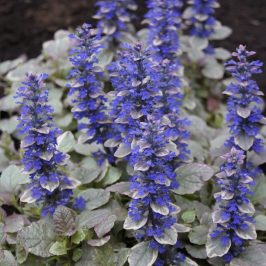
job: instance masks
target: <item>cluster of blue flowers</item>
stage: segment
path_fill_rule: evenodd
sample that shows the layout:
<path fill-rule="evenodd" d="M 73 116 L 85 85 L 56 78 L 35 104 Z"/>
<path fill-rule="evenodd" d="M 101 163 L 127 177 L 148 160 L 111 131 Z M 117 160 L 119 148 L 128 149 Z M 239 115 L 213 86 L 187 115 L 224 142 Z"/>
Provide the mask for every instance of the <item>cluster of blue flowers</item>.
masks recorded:
<path fill-rule="evenodd" d="M 18 129 L 20 134 L 24 136 L 21 147 L 24 149 L 24 153 L 22 162 L 24 165 L 24 171 L 30 174 L 31 183 L 21 196 L 21 201 L 29 203 L 40 202 L 43 204 L 42 211 L 42 215 L 51 214 L 55 211 L 56 207 L 60 205 L 67 205 L 72 195 L 72 191 L 79 183 L 79 182 L 67 176 L 59 170 L 59 166 L 64 165 L 67 158 L 65 154 L 57 150 L 57 137 L 61 132 L 54 124 L 52 118 L 53 109 L 48 104 L 48 91 L 45 87 L 44 80 L 48 77 L 45 74 L 39 75 L 28 74 L 25 81 L 23 82 L 23 86 L 18 89 L 16 96 L 20 100 L 17 102 L 21 105 Z M 79 200 L 75 203 L 77 208 L 82 207 L 84 203 Z"/>
<path fill-rule="evenodd" d="M 179 47 L 179 37 L 178 30 L 180 29 L 181 17 L 181 9 L 183 5 L 183 1 L 179 0 L 150 0 L 147 2 L 149 10 L 145 17 L 146 17 L 146 21 L 149 25 L 149 30 L 148 43 L 152 44 L 153 49 L 158 52 L 158 55 L 162 57 L 160 61 L 167 58 L 167 59 L 171 60 L 178 51 Z"/>
<path fill-rule="evenodd" d="M 256 232 L 254 222 L 252 217 L 255 211 L 254 207 L 248 198 L 251 193 L 250 186 L 254 185 L 254 179 L 260 170 L 256 168 L 247 160 L 247 154 L 252 151 L 255 152 L 262 152 L 262 140 L 257 136 L 259 132 L 260 126 L 265 120 L 262 115 L 262 108 L 257 105 L 262 103 L 261 95 L 263 95 L 257 84 L 252 78 L 253 74 L 261 73 L 262 62 L 258 61 L 248 61 L 249 57 L 255 54 L 246 50 L 245 46 L 240 45 L 233 55 L 237 60 L 231 60 L 226 64 L 226 68 L 232 75 L 236 81 L 230 84 L 225 91 L 225 94 L 229 95 L 228 104 L 228 114 L 227 119 L 232 137 L 226 142 L 226 146 L 230 148 L 230 152 L 221 157 L 226 161 L 221 166 L 220 171 L 217 175 L 217 182 L 222 191 L 216 194 L 216 200 L 219 205 L 217 210 L 213 214 L 213 220 L 216 226 L 210 235 L 212 239 L 220 239 L 221 244 L 224 248 L 222 256 L 227 264 L 235 257 L 239 255 L 244 249 L 248 240 L 256 239 Z"/>
<path fill-rule="evenodd" d="M 148 41 L 151 45 L 150 49 L 152 50 L 151 58 L 153 62 L 153 68 L 157 74 L 154 77 L 155 83 L 162 93 L 162 103 L 161 112 L 166 115 L 171 125 L 171 133 L 175 143 L 181 152 L 178 156 L 178 160 L 184 160 L 188 152 L 184 140 L 188 138 L 189 135 L 186 129 L 189 123 L 186 119 L 180 119 L 180 107 L 182 104 L 183 95 L 182 88 L 184 84 L 183 75 L 183 68 L 180 64 L 178 53 L 179 53 L 179 41 L 178 30 L 180 29 L 181 17 L 181 10 L 183 6 L 183 1 L 177 1 L 169 0 L 165 1 L 157 0 L 149 0 L 148 3 L 149 10 L 146 16 L 147 21 L 149 24 L 149 35 Z"/>
<path fill-rule="evenodd" d="M 126 32 L 130 31 L 129 24 L 134 18 L 134 14 L 131 12 L 137 10 L 137 5 L 135 0 L 106 0 L 104 1 L 98 1 L 96 4 L 98 10 L 94 18 L 99 20 L 97 25 L 97 29 L 103 34 L 113 39 L 118 42 L 122 32 Z"/>
<path fill-rule="evenodd" d="M 214 29 L 217 23 L 217 21 L 214 16 L 215 10 L 215 8 L 219 7 L 219 3 L 215 0 L 190 0 L 189 2 L 191 6 L 188 10 L 188 18 L 187 23 L 188 23 L 190 27 L 189 31 L 191 36 L 195 36 L 202 39 L 209 39 L 210 36 L 214 33 Z M 208 54 L 212 54 L 214 51 L 213 47 L 209 44 L 207 48 L 206 47 L 204 51 Z"/>
<path fill-rule="evenodd" d="M 106 139 L 107 130 L 106 123 L 108 119 L 106 113 L 106 103 L 107 99 L 103 90 L 105 84 L 99 80 L 103 74 L 103 70 L 97 65 L 98 61 L 97 57 L 102 49 L 103 48 L 100 42 L 101 36 L 96 30 L 92 29 L 91 25 L 85 23 L 78 29 L 76 34 L 70 37 L 77 41 L 77 45 L 71 50 L 71 56 L 70 60 L 73 66 L 69 76 L 74 79 L 70 86 L 69 95 L 73 97 L 72 101 L 74 106 L 72 109 L 73 116 L 78 122 L 78 129 L 85 134 L 84 140 L 90 143 L 94 142 L 99 143 L 103 143 Z"/>
<path fill-rule="evenodd" d="M 177 238 L 177 232 L 175 228 L 176 220 L 175 214 L 179 211 L 179 207 L 172 204 L 170 196 L 171 189 L 177 188 L 178 184 L 175 177 L 173 160 L 174 162 L 182 152 L 174 142 L 180 137 L 176 131 L 176 127 L 165 113 L 165 109 L 164 102 L 165 98 L 162 89 L 166 90 L 172 87 L 163 87 L 158 78 L 161 74 L 156 71 L 157 67 L 153 61 L 153 56 L 149 49 L 143 51 L 142 46 L 138 44 L 133 47 L 127 45 L 126 49 L 119 53 L 117 61 L 109 67 L 111 80 L 113 86 L 115 90 L 115 95 L 112 105 L 111 117 L 113 117 L 115 128 L 119 134 L 114 138 L 106 143 L 109 144 L 119 145 L 115 154 L 118 157 L 127 157 L 128 162 L 132 169 L 131 184 L 130 188 L 132 192 L 133 198 L 129 206 L 129 215 L 125 225 L 125 229 L 133 229 L 137 230 L 136 237 L 139 240 L 146 240 L 150 242 L 150 247 L 157 250 L 161 253 L 167 252 L 165 245 L 178 245 Z M 163 265 L 164 260 L 157 259 L 156 265 Z M 172 234 L 172 239 L 165 237 Z M 184 257 L 180 255 L 180 259 Z"/>

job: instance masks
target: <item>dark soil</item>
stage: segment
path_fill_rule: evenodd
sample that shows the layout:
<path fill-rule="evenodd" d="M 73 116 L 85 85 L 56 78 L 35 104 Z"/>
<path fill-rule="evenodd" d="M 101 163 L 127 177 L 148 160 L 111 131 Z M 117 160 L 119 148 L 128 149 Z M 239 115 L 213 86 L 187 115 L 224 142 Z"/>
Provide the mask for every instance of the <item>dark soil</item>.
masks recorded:
<path fill-rule="evenodd" d="M 35 57 L 40 53 L 42 44 L 44 41 L 52 38 L 54 32 L 58 29 L 66 29 L 71 27 L 75 27 L 86 21 L 92 22 L 91 18 L 94 11 L 94 6 L 95 0 L 0 0 L 0 61 L 15 58 L 22 54 L 26 54 L 30 57 Z M 226 25 L 230 26 L 234 32 L 232 36 L 221 44 L 226 48 L 232 51 L 238 44 L 247 44 L 249 49 L 256 50 L 260 59 L 266 63 L 266 0 L 224 0 L 219 3 L 221 3 L 221 7 L 217 12 L 218 18 Z M 266 72 L 265 75 L 259 78 L 260 85 L 266 87 Z M 141 12 L 145 12 L 144 5 L 145 0 L 139 0 L 140 8 Z"/>

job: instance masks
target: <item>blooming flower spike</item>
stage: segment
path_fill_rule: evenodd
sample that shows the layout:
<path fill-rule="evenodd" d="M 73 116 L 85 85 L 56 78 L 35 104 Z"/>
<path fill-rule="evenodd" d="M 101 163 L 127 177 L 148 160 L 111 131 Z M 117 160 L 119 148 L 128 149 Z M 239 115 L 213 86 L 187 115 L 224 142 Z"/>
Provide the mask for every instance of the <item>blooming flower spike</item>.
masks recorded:
<path fill-rule="evenodd" d="M 42 214 L 53 213 L 58 205 L 68 205 L 72 193 L 72 189 L 76 187 L 80 182 L 67 176 L 63 172 L 59 170 L 60 166 L 65 164 L 67 156 L 61 152 L 57 150 L 57 138 L 61 131 L 57 128 L 53 122 L 52 117 L 53 110 L 48 103 L 48 91 L 45 87 L 44 81 L 48 76 L 44 74 L 38 75 L 28 74 L 25 81 L 23 82 L 23 86 L 18 89 L 16 96 L 19 100 L 18 102 L 21 106 L 18 128 L 20 133 L 23 137 L 21 147 L 24 151 L 22 162 L 24 165 L 24 170 L 29 173 L 31 182 L 27 189 L 22 193 L 21 201 L 29 203 L 38 202 L 42 202 Z"/>
<path fill-rule="evenodd" d="M 217 210 L 213 211 L 213 217 L 214 227 L 211 232 L 207 246 L 207 253 L 209 257 L 222 257 L 227 264 L 235 257 L 242 253 L 250 240 L 254 240 L 257 236 L 253 216 L 255 209 L 248 196 L 252 193 L 250 188 L 254 183 L 254 179 L 259 172 L 248 160 L 247 155 L 251 152 L 261 152 L 263 149 L 262 141 L 258 135 L 261 124 L 265 122 L 265 118 L 262 116 L 261 97 L 262 93 L 257 84 L 252 78 L 253 74 L 261 73 L 262 62 L 258 61 L 249 61 L 249 57 L 256 53 L 247 51 L 245 46 L 241 45 L 233 54 L 234 59 L 226 63 L 226 68 L 236 80 L 228 86 L 224 93 L 229 95 L 227 106 L 228 111 L 227 120 L 232 137 L 226 142 L 226 146 L 231 148 L 230 152 L 221 157 L 225 162 L 220 166 L 220 171 L 216 176 L 220 191 L 215 196 L 218 206 Z"/>

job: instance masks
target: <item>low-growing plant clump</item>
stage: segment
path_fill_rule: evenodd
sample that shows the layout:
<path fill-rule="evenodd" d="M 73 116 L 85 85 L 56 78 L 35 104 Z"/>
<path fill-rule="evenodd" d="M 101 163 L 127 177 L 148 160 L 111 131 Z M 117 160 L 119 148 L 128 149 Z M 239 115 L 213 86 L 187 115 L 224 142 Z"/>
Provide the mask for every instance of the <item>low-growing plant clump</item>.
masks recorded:
<path fill-rule="evenodd" d="M 0 77 L 6 93 L 0 100 L 0 110 L 3 117 L 0 122 L 0 170 L 2 174 L 0 180 L 0 230 L 1 234 L 0 265 L 48 266 L 152 266 L 194 266 L 217 265 L 244 266 L 266 266 L 266 178 L 260 166 L 266 162 L 265 144 L 266 134 L 263 94 L 253 76 L 261 73 L 262 62 L 251 58 L 256 54 L 240 43 L 233 54 L 217 46 L 218 41 L 231 35 L 231 30 L 215 19 L 215 10 L 220 4 L 214 0 L 146 0 L 148 13 L 142 19 L 135 0 L 97 1 L 96 28 L 86 22 L 73 32 L 62 30 L 56 32 L 53 40 L 44 43 L 42 55 L 29 61 L 24 57 L 0 63 Z M 137 31 L 135 25 L 141 21 L 142 29 Z"/>

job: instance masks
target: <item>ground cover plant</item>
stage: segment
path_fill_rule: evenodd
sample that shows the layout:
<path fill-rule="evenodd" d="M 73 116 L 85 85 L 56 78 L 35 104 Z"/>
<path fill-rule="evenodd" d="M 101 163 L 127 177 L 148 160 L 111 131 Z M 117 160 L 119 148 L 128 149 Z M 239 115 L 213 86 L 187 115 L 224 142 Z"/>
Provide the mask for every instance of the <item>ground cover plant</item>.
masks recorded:
<path fill-rule="evenodd" d="M 1 118 L 0 161 L 1 174 L 0 183 L 0 228 L 1 236 L 0 265 L 121 266 L 221 265 L 242 266 L 265 265 L 266 255 L 265 233 L 266 229 L 266 178 L 260 166 L 265 163 L 265 143 L 266 133 L 263 94 L 256 82 L 255 75 L 261 73 L 262 62 L 255 60 L 253 49 L 241 44 L 232 53 L 216 45 L 216 41 L 229 37 L 231 29 L 215 19 L 215 10 L 220 4 L 214 0 L 146 0 L 148 11 L 144 18 L 139 17 L 135 0 L 97 1 L 96 28 L 86 22 L 73 32 L 61 30 L 55 33 L 54 40 L 44 42 L 42 55 L 28 61 L 23 57 L 0 64 L 0 75 L 5 87 L 4 97 L 0 101 Z M 134 25 L 141 20 L 143 28 L 137 31 Z"/>

